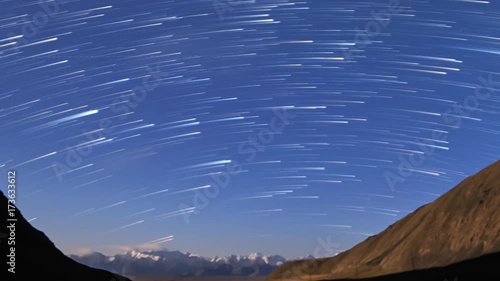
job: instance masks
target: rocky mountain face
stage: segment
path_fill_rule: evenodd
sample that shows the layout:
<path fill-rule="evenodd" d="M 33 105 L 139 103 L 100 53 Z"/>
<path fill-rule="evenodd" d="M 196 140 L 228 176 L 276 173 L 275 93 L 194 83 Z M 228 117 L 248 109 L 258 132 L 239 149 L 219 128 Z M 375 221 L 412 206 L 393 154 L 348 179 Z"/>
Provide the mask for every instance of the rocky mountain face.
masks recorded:
<path fill-rule="evenodd" d="M 392 225 L 379 234 L 370 237 L 349 250 L 331 258 L 297 261 L 286 263 L 270 275 L 266 280 L 296 280 L 307 277 L 305 280 L 333 280 L 355 278 L 367 278 L 417 270 L 449 266 L 464 261 L 478 258 L 484 255 L 500 253 L 500 160 L 474 175 L 467 178 L 458 185 L 432 202 L 423 206 Z"/>
<path fill-rule="evenodd" d="M 8 268 L 12 270 L 8 273 L 6 269 L 4 274 L 8 274 L 7 279 L 1 280 L 72 280 L 105 281 L 131 281 L 122 276 L 106 271 L 100 269 L 96 269 L 79 263 L 65 256 L 44 233 L 36 229 L 24 218 L 22 214 L 17 208 L 13 208 L 14 204 L 10 204 L 6 196 L 0 191 L 0 205 L 1 213 L 0 218 L 3 225 L 0 230 L 0 245 L 3 267 L 9 263 Z M 14 239 L 9 240 L 10 237 L 14 237 Z M 8 212 L 9 208 L 12 212 Z"/>
<path fill-rule="evenodd" d="M 96 252 L 84 255 L 70 255 L 71 258 L 77 261 L 90 266 L 107 270 L 129 276 L 141 276 L 145 275 L 164 276 L 244 276 L 267 275 L 284 263 L 286 259 L 278 255 L 268 256 L 256 253 L 248 256 L 230 255 L 232 256 L 208 258 L 189 253 L 183 253 L 179 251 L 141 251 L 136 250 L 112 256 L 107 256 Z"/>

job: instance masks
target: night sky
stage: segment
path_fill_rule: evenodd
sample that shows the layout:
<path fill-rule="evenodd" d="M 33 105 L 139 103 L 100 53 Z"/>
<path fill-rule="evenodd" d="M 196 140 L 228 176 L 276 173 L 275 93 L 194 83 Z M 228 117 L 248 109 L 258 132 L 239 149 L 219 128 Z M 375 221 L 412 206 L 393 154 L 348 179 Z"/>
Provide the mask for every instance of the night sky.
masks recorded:
<path fill-rule="evenodd" d="M 88 249 L 109 253 L 128 249 L 162 247 L 209 256 L 258 252 L 282 255 L 289 258 L 311 254 L 322 256 L 346 250 L 449 190 L 466 177 L 498 159 L 500 152 L 500 79 L 500 3 L 470 0 L 360 1 L 345 0 L 163 1 L 114 0 L 110 1 L 1 1 L 0 19 L 0 172 L 5 180 L 9 170 L 17 171 L 17 203 L 26 218 L 51 238 L 66 254 Z M 327 240 L 331 247 L 314 251 Z M 6 179 L 0 189 L 7 191 Z"/>

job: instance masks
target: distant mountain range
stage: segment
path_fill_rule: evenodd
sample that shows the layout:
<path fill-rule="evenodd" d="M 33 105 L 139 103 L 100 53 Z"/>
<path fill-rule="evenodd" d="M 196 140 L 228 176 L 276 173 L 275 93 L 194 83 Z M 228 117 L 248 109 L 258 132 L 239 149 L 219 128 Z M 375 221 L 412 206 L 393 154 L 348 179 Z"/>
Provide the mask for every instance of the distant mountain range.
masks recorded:
<path fill-rule="evenodd" d="M 127 276 L 140 276 L 144 275 L 169 276 L 246 276 L 267 275 L 287 261 L 284 257 L 277 255 L 272 255 L 268 256 L 259 253 L 255 253 L 248 256 L 233 255 L 222 257 L 217 257 L 209 258 L 190 253 L 183 253 L 179 251 L 170 251 L 166 250 L 154 251 L 141 251 L 136 250 L 112 256 L 106 256 L 100 253 L 96 252 L 83 255 L 69 255 L 73 260 L 91 267 L 102 269 Z"/>
<path fill-rule="evenodd" d="M 432 202 L 423 206 L 390 226 L 386 230 L 363 241 L 349 250 L 330 258 L 295 261 L 286 263 L 267 277 L 267 281 L 306 280 L 339 280 L 352 279 L 375 280 L 453 280 L 458 276 L 458 281 L 480 280 L 480 275 L 488 276 L 492 280 L 499 280 L 500 274 L 500 221 L 500 160 L 464 180 L 458 185 Z"/>

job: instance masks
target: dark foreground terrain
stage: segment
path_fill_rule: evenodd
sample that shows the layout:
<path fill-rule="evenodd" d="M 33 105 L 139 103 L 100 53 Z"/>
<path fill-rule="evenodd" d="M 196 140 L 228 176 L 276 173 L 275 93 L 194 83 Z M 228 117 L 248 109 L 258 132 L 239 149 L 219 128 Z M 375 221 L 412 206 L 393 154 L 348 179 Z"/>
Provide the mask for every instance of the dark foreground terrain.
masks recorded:
<path fill-rule="evenodd" d="M 500 280 L 500 253 L 485 255 L 475 259 L 465 261 L 444 267 L 424 270 L 420 270 L 378 277 L 362 279 L 355 279 L 361 281 L 446 281 L 487 281 Z M 344 281 L 353 280 L 353 279 L 338 279 L 334 281 Z"/>
<path fill-rule="evenodd" d="M 2 223 L 0 231 L 0 244 L 3 275 L 7 275 L 5 279 L 0 277 L 0 280 L 52 280 L 56 281 L 63 280 L 114 281 L 130 281 L 129 279 L 106 271 L 92 268 L 79 263 L 65 256 L 52 242 L 44 233 L 36 229 L 25 219 L 17 208 L 13 209 L 14 205 L 10 204 L 4 194 L 0 191 L 0 205 L 1 213 L 0 218 Z M 12 236 L 14 232 L 15 244 L 9 243 L 7 237 Z M 6 271 L 10 268 L 14 273 Z"/>
<path fill-rule="evenodd" d="M 157 276 L 159 277 L 136 277 L 132 279 L 135 281 L 262 281 L 264 277 L 239 277 L 235 276 L 229 277 L 163 277 Z"/>

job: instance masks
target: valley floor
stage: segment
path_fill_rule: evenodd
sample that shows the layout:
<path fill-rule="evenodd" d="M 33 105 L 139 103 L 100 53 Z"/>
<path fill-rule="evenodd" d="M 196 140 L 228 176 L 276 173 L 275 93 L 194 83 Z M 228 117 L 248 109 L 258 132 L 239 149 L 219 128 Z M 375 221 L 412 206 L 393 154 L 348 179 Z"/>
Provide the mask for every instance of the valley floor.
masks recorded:
<path fill-rule="evenodd" d="M 134 281 L 263 281 L 264 277 L 209 277 L 167 277 L 169 276 L 161 277 L 162 276 L 154 277 L 149 277 L 143 276 L 145 277 L 128 277 L 130 278 Z"/>

